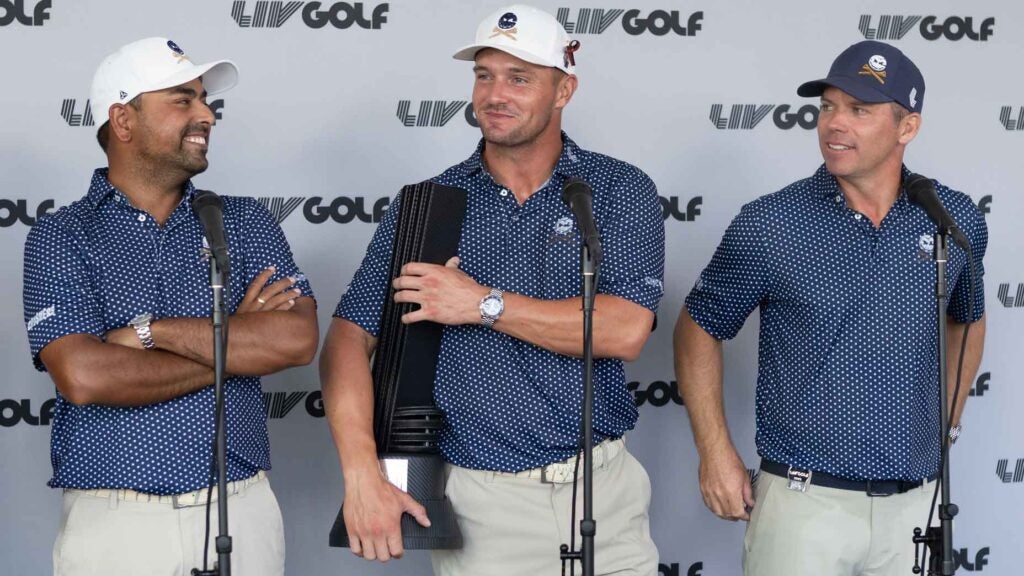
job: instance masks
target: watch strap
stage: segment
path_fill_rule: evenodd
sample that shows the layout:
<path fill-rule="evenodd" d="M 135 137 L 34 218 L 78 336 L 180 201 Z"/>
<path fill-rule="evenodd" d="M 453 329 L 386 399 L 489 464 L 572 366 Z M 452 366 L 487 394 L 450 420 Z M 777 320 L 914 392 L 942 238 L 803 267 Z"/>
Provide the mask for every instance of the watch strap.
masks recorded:
<path fill-rule="evenodd" d="M 496 315 L 485 314 L 483 306 L 485 302 L 490 299 L 497 299 L 503 303 L 503 290 L 496 288 L 491 288 L 489 292 L 481 301 L 480 311 L 481 313 L 481 324 L 488 328 L 493 328 L 494 324 L 500 317 L 503 309 Z"/>
<path fill-rule="evenodd" d="M 155 343 L 152 336 L 151 325 L 152 317 L 149 317 L 140 322 L 133 322 L 132 326 L 135 330 L 144 349 L 151 349 L 155 348 Z"/>

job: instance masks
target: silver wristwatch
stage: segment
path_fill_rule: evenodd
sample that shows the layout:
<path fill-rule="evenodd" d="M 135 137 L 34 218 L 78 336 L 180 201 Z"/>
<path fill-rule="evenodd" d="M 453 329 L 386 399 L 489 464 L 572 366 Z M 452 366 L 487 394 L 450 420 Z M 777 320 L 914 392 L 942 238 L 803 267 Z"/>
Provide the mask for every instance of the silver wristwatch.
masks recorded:
<path fill-rule="evenodd" d="M 486 327 L 492 328 L 494 324 L 501 316 L 504 310 L 503 291 L 496 288 L 492 288 L 489 292 L 480 302 L 479 307 L 481 318 L 481 324 Z"/>
<path fill-rule="evenodd" d="M 955 444 L 957 440 L 961 434 L 962 430 L 962 424 L 958 424 L 949 428 L 949 433 L 948 437 L 950 445 Z"/>
<path fill-rule="evenodd" d="M 155 346 L 150 326 L 153 319 L 153 315 L 147 312 L 138 315 L 129 322 L 129 325 L 134 328 L 142 344 L 143 348 L 152 350 Z"/>

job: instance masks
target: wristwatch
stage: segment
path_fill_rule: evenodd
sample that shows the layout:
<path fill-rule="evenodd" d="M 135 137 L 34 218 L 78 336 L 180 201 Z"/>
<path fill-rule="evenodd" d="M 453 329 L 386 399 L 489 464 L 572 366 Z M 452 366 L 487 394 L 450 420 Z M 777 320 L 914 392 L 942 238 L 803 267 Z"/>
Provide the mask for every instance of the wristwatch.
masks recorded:
<path fill-rule="evenodd" d="M 957 440 L 961 434 L 962 430 L 962 424 L 958 424 L 949 428 L 949 434 L 948 436 L 949 440 L 949 444 L 955 444 Z"/>
<path fill-rule="evenodd" d="M 481 324 L 488 328 L 492 328 L 494 324 L 501 316 L 504 310 L 503 291 L 496 288 L 491 288 L 489 292 L 480 302 L 479 307 L 481 318 Z"/>
<path fill-rule="evenodd" d="M 142 344 L 143 348 L 152 350 L 155 346 L 150 326 L 153 319 L 153 315 L 147 312 L 138 315 L 129 322 L 129 325 L 134 328 Z"/>

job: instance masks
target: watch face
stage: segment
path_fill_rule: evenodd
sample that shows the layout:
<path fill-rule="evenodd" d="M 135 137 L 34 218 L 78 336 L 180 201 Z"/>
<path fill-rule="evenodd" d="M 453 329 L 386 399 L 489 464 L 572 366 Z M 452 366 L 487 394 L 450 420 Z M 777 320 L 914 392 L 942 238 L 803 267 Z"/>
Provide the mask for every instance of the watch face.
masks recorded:
<path fill-rule="evenodd" d="M 144 313 L 137 316 L 128 323 L 133 326 L 143 325 L 151 321 L 152 317 L 152 313 Z"/>
<path fill-rule="evenodd" d="M 482 302 L 481 309 L 484 315 L 493 317 L 499 315 L 503 308 L 501 300 L 495 297 L 488 297 Z"/>

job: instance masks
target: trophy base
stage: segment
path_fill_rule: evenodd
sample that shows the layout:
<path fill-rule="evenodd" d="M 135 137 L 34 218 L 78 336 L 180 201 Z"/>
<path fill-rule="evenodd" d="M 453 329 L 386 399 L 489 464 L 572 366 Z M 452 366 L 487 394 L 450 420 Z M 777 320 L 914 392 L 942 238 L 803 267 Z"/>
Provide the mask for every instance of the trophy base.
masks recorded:
<path fill-rule="evenodd" d="M 410 514 L 403 514 L 401 520 L 403 547 L 408 550 L 457 549 L 462 547 L 462 539 L 451 504 L 444 495 L 444 462 L 438 454 L 413 455 L 407 454 L 387 454 L 380 456 L 389 480 L 404 490 L 425 507 L 431 523 L 431 527 L 422 527 Z M 344 502 L 329 534 L 329 545 L 333 547 L 351 547 L 344 519 Z"/>

